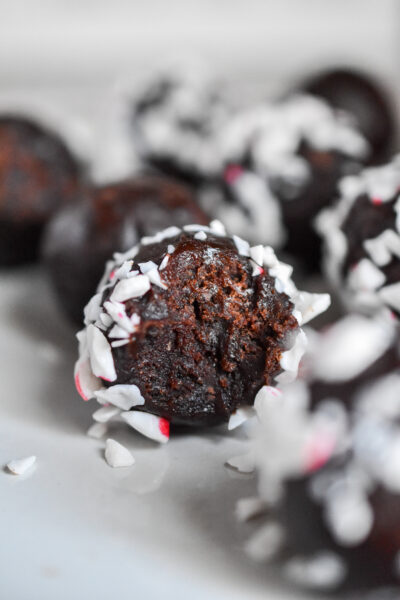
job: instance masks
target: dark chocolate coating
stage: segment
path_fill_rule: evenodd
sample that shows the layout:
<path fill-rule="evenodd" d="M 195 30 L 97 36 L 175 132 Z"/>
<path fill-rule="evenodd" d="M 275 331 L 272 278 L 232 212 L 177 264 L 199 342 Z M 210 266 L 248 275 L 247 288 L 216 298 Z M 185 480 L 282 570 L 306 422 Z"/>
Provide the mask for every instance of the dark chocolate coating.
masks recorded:
<path fill-rule="evenodd" d="M 69 203 L 75 198 L 81 179 L 81 169 L 77 162 L 60 138 L 36 123 L 25 118 L 2 115 L 0 119 L 0 266 L 7 266 L 34 261 L 37 257 L 40 239 L 43 227 L 57 209 Z"/>
<path fill-rule="evenodd" d="M 371 77 L 357 71 L 346 69 L 335 69 L 323 72 L 309 79 L 304 85 L 303 89 L 309 93 L 324 98 L 332 107 L 346 111 L 353 116 L 360 130 L 371 146 L 372 151 L 370 159 L 372 165 L 383 162 L 389 157 L 393 148 L 396 130 L 394 112 L 388 95 Z"/>
<path fill-rule="evenodd" d="M 83 319 L 83 308 L 94 293 L 103 273 L 106 261 L 117 251 L 124 252 L 140 241 L 141 237 L 154 234 L 161 229 L 174 225 L 181 226 L 191 223 L 207 224 L 209 219 L 197 205 L 191 193 L 185 187 L 166 178 L 145 176 L 134 179 L 88 190 L 81 202 L 58 213 L 49 224 L 44 237 L 43 256 L 55 290 L 61 305 L 69 317 L 77 324 L 81 324 Z"/>
<path fill-rule="evenodd" d="M 271 385 L 276 375 L 281 371 L 280 360 L 289 333 L 299 327 L 292 313 L 293 306 L 287 295 L 276 291 L 273 279 L 265 272 L 255 278 L 252 274 L 253 266 L 249 258 L 240 256 L 232 239 L 207 233 L 207 241 L 197 240 L 191 234 L 182 233 L 175 238 L 169 238 L 161 243 L 143 246 L 134 260 L 133 270 L 138 268 L 138 263 L 151 260 L 159 266 L 171 243 L 175 248 L 161 277 L 168 287 L 164 290 L 155 285 L 142 297 L 129 300 L 125 303 L 127 314 L 138 313 L 141 318 L 138 332 L 129 344 L 112 349 L 118 378 L 112 384 L 136 384 L 145 398 L 145 405 L 134 409 L 147 411 L 168 419 L 172 424 L 199 425 L 212 425 L 227 421 L 238 406 L 252 405 L 258 390 L 264 385 Z M 103 303 L 112 294 L 112 288 L 104 292 Z"/>
<path fill-rule="evenodd" d="M 279 509 L 279 515 L 287 534 L 287 553 L 304 556 L 318 552 L 330 550 L 342 557 L 349 571 L 343 586 L 350 589 L 366 588 L 371 585 L 389 584 L 396 581 L 394 569 L 394 559 L 400 548 L 400 496 L 381 486 L 372 489 L 369 500 L 374 516 L 374 521 L 370 534 L 362 543 L 351 547 L 344 547 L 335 540 L 325 522 L 321 505 L 312 498 L 310 491 L 310 477 L 290 481 L 287 485 L 284 501 Z M 397 343 L 393 343 L 386 352 L 356 377 L 342 382 L 328 382 L 317 380 L 310 384 L 311 408 L 315 409 L 324 400 L 334 398 L 343 404 L 349 412 L 351 422 L 359 417 L 354 402 L 360 393 L 383 376 L 396 372 L 399 366 L 399 355 Z M 343 476 L 344 470 L 351 455 L 345 454 L 330 461 L 322 470 L 337 471 Z M 379 444 L 379 440 L 371 439 L 371 444 Z"/>
<path fill-rule="evenodd" d="M 287 192 L 285 184 L 282 180 L 272 181 L 271 186 L 274 192 L 280 201 L 284 224 L 288 232 L 287 241 L 284 249 L 295 257 L 300 259 L 306 269 L 311 272 L 319 270 L 321 258 L 321 241 L 314 229 L 313 222 L 320 210 L 333 204 L 337 198 L 338 192 L 337 184 L 343 176 L 358 173 L 361 167 L 360 163 L 335 151 L 323 151 L 315 150 L 303 143 L 299 150 L 299 154 L 307 160 L 310 171 L 310 176 L 305 185 L 300 188 L 296 194 L 285 197 Z"/>

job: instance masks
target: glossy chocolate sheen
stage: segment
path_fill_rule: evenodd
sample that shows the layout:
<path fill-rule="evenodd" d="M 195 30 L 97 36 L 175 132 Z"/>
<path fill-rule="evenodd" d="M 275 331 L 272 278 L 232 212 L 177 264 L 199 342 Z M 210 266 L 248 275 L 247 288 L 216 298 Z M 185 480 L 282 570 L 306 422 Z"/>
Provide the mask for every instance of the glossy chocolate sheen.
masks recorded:
<path fill-rule="evenodd" d="M 113 384 L 136 384 L 145 398 L 145 407 L 134 407 L 166 418 L 173 424 L 202 425 L 226 422 L 238 406 L 251 405 L 258 390 L 264 385 L 271 385 L 276 375 L 281 371 L 280 358 L 289 332 L 298 329 L 298 322 L 292 314 L 293 306 L 286 294 L 277 292 L 273 278 L 265 272 L 255 277 L 250 259 L 239 255 L 235 245 L 231 239 L 207 234 L 207 242 L 196 240 L 193 235 L 184 233 L 174 238 L 169 238 L 161 243 L 142 246 L 131 269 L 138 269 L 138 263 L 152 261 L 159 266 L 170 245 L 175 248 L 161 274 L 166 290 L 153 284 L 148 294 L 125 302 L 127 316 L 136 313 L 141 319 L 138 331 L 130 344 L 112 349 L 118 379 Z M 112 288 L 104 292 L 103 303 L 110 297 Z"/>

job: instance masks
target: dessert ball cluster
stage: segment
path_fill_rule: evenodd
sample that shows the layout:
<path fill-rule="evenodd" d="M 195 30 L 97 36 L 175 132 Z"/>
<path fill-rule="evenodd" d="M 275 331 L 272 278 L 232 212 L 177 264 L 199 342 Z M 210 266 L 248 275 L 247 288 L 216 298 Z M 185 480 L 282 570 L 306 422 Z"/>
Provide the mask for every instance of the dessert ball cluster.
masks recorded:
<path fill-rule="evenodd" d="M 324 239 L 324 272 L 341 294 L 346 305 L 362 312 L 373 313 L 384 306 L 398 315 L 400 311 L 400 194 L 400 157 L 396 156 L 388 165 L 364 170 L 359 176 L 346 178 L 340 184 L 341 197 L 337 205 L 321 213 L 317 221 L 317 228 Z"/>
<path fill-rule="evenodd" d="M 152 237 L 144 237 L 139 245 L 123 254 L 116 254 L 108 265 L 98 291 L 85 309 L 85 328 L 80 334 L 80 358 L 76 367 L 76 384 L 85 399 L 95 396 L 102 403 L 107 402 L 117 408 L 116 414 L 133 426 L 141 410 L 164 423 L 195 425 L 216 424 L 228 421 L 240 407 L 251 406 L 259 389 L 294 377 L 305 346 L 305 336 L 299 325 L 315 316 L 329 305 L 329 296 L 299 292 L 290 278 L 292 268 L 278 261 L 270 247 L 252 247 L 239 237 L 227 237 L 221 223 L 215 222 L 209 227 L 197 225 L 170 228 Z"/>
<path fill-rule="evenodd" d="M 376 164 L 388 159 L 393 149 L 396 131 L 396 125 L 393 108 L 387 94 L 374 79 L 360 72 L 343 68 L 339 68 L 321 72 L 310 78 L 302 85 L 302 89 L 313 96 L 321 97 L 333 107 L 346 112 L 353 117 L 355 123 L 370 145 L 371 150 L 370 159 L 371 164 Z"/>
<path fill-rule="evenodd" d="M 224 221 L 229 230 L 248 237 L 255 243 L 270 243 L 277 247 L 281 246 L 303 260 L 306 266 L 311 270 L 317 267 L 319 259 L 319 240 L 312 227 L 312 220 L 322 208 L 331 204 L 336 197 L 338 180 L 345 175 L 358 172 L 369 154 L 369 144 L 344 115 L 337 113 L 323 101 L 310 96 L 298 95 L 273 105 L 260 106 L 239 112 L 221 132 L 219 143 L 225 166 L 220 187 L 206 186 L 202 196 L 205 205 Z"/>
<path fill-rule="evenodd" d="M 0 265 L 5 266 L 34 261 L 37 257 L 41 233 L 45 224 L 57 209 L 72 202 L 75 198 L 81 182 L 82 175 L 80 166 L 62 140 L 54 133 L 29 119 L 17 116 L 1 115 L 0 120 Z"/>
<path fill-rule="evenodd" d="M 87 188 L 81 196 L 80 201 L 59 211 L 50 222 L 45 231 L 42 252 L 44 261 L 61 305 L 68 316 L 77 324 L 81 325 L 83 317 L 83 309 L 94 293 L 104 271 L 104 265 L 115 251 L 126 251 L 146 235 L 153 235 L 168 226 L 180 226 L 194 222 L 207 225 L 209 219 L 196 203 L 193 195 L 186 187 L 165 177 L 149 176 L 138 176 L 130 180 L 109 184 L 101 187 Z"/>
<path fill-rule="evenodd" d="M 132 106 L 130 123 L 135 144 L 144 161 L 166 174 L 181 178 L 196 185 L 200 182 L 213 177 L 218 173 L 220 164 L 216 140 L 220 128 L 227 118 L 229 111 L 217 90 L 217 85 L 203 71 L 201 67 L 194 65 L 190 69 L 182 65 L 172 71 L 168 70 L 151 79 L 135 97 Z"/>
<path fill-rule="evenodd" d="M 281 546 L 276 548 L 276 555 L 285 574 L 295 582 L 310 587 L 368 586 L 400 580 L 399 562 L 400 490 L 399 462 L 400 436 L 400 395 L 399 345 L 397 328 L 381 314 L 373 318 L 351 314 L 331 325 L 324 333 L 312 335 L 303 378 L 277 392 L 267 388 L 264 394 L 258 396 L 255 405 L 259 419 L 254 440 L 255 461 L 260 475 L 260 495 L 270 508 L 270 517 L 280 533 Z"/>

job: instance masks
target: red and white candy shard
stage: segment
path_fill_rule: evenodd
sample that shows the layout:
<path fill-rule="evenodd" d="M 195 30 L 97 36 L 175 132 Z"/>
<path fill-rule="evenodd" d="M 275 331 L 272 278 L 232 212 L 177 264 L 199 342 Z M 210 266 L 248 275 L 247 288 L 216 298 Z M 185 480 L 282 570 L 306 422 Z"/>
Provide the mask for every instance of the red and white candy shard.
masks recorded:
<path fill-rule="evenodd" d="M 22 475 L 29 471 L 32 468 L 36 461 L 36 456 L 30 456 L 18 459 L 14 459 L 8 462 L 6 466 L 9 472 L 15 475 Z"/>
<path fill-rule="evenodd" d="M 151 260 L 138 265 L 139 270 L 133 270 L 134 258 L 138 254 L 139 245 L 122 254 L 116 253 L 112 261 L 108 261 L 104 275 L 94 296 L 85 309 L 85 328 L 78 335 L 80 355 L 75 367 L 75 382 L 78 391 L 85 401 L 94 397 L 104 407 L 95 412 L 94 417 L 97 422 L 104 423 L 113 420 L 122 420 L 144 435 L 163 444 L 169 437 L 169 423 L 166 419 L 134 409 L 139 406 L 145 406 L 145 399 L 138 385 L 114 384 L 117 378 L 114 357 L 116 349 L 132 342 L 140 325 L 140 316 L 136 314 L 127 315 L 125 302 L 143 296 L 149 292 L 153 286 L 157 286 L 158 292 L 167 288 L 161 272 L 176 248 L 168 243 L 167 251 L 158 265 Z M 291 278 L 292 267 L 279 261 L 272 248 L 260 245 L 252 247 L 237 235 L 232 238 L 240 255 L 248 257 L 254 265 L 253 276 L 258 276 L 266 269 L 275 280 L 276 290 L 287 293 L 294 306 L 293 313 L 301 324 L 316 316 L 330 305 L 329 294 L 310 294 L 299 292 Z M 281 359 L 282 381 L 296 378 L 298 365 L 305 348 L 305 333 L 300 329 L 287 340 Z M 225 229 L 219 221 L 212 221 L 209 227 L 200 225 L 187 225 L 182 228 L 198 240 L 206 242 L 208 235 L 226 236 Z M 176 227 L 172 227 L 141 240 L 141 245 L 156 243 L 178 236 L 183 230 Z M 232 430 L 247 420 L 255 412 L 249 407 L 241 407 L 231 417 L 228 427 Z M 110 298 L 102 304 L 103 292 L 109 288 L 111 292 Z M 106 388 L 105 381 L 110 384 Z"/>
<path fill-rule="evenodd" d="M 118 442 L 110 438 L 106 440 L 105 454 L 105 458 L 108 465 L 114 468 L 125 467 L 132 466 L 135 462 L 135 460 L 131 453 L 128 449 Z"/>
<path fill-rule="evenodd" d="M 152 414 L 136 411 L 121 412 L 121 418 L 130 426 L 147 437 L 155 441 L 162 443 L 166 443 L 169 438 L 169 422 L 165 419 Z"/>

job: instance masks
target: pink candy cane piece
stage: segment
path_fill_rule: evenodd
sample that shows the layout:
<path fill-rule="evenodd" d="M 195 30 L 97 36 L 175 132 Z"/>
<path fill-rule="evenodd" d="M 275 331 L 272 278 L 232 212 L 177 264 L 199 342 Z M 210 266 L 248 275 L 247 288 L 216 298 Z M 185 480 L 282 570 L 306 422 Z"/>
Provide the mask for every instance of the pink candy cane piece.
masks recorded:
<path fill-rule="evenodd" d="M 78 361 L 75 368 L 75 382 L 76 388 L 83 400 L 87 401 L 94 397 L 95 393 L 103 388 L 101 381 L 94 375 L 91 369 L 89 360 L 88 358 Z"/>
<path fill-rule="evenodd" d="M 162 443 L 166 443 L 169 438 L 169 423 L 167 420 L 152 414 L 136 411 L 121 412 L 121 417 L 133 428 L 145 436 L 155 441 Z"/>

